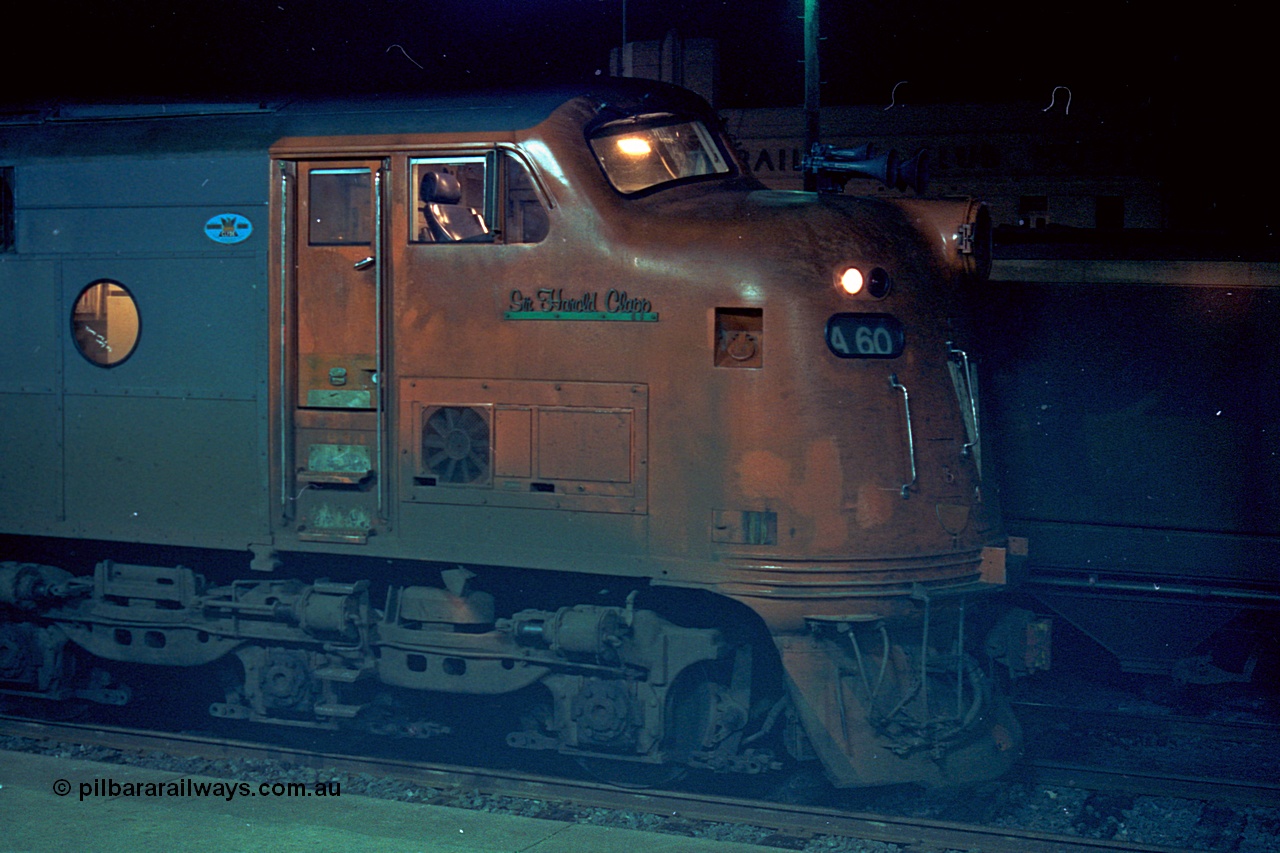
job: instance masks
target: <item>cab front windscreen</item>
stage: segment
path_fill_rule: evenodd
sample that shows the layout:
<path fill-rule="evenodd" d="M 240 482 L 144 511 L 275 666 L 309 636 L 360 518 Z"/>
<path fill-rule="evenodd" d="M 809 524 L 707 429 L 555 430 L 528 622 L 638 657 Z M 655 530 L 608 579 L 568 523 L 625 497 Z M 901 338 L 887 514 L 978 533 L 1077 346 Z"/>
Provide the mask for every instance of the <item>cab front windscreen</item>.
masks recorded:
<path fill-rule="evenodd" d="M 595 130 L 589 138 L 592 149 L 604 172 L 615 189 L 624 194 L 638 193 L 667 183 L 730 173 L 731 169 L 712 135 L 701 121 L 664 117 L 665 120 L 631 120 L 609 123 Z"/>

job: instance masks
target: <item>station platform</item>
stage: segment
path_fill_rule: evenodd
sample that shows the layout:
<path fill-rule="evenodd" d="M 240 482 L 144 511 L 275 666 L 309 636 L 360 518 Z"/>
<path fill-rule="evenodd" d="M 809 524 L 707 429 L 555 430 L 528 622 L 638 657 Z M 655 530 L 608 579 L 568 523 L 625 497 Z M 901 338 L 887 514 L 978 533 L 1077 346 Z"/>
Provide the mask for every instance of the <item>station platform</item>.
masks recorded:
<path fill-rule="evenodd" d="M 527 853 L 761 853 L 777 853 L 775 848 L 436 806 L 398 802 L 345 794 L 322 796 L 280 796 L 257 793 L 258 784 L 120 765 L 0 751 L 0 850 L 4 853 L 135 853 L 139 850 L 227 853 L 270 850 L 279 853 Z M 242 786 L 228 799 L 229 786 Z"/>

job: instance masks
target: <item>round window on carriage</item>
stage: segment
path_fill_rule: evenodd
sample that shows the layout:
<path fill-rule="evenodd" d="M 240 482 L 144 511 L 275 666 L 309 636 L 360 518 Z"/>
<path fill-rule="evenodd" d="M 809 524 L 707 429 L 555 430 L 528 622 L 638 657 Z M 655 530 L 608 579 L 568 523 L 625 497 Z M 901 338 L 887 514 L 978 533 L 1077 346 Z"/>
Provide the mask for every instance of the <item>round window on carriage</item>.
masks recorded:
<path fill-rule="evenodd" d="M 140 336 L 140 317 L 134 297 L 124 285 L 113 280 L 101 279 L 90 284 L 81 291 L 74 304 L 71 319 L 72 338 L 82 355 L 93 364 L 106 368 L 114 367 L 122 363 L 134 352 Z"/>

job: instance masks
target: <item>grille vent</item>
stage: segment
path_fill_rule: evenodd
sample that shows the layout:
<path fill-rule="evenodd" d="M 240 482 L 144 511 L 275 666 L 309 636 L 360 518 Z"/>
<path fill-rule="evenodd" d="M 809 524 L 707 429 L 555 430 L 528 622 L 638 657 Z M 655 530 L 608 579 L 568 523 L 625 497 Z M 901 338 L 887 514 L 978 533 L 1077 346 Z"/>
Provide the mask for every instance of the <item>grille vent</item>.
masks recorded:
<path fill-rule="evenodd" d="M 427 408 L 424 412 L 421 433 L 421 463 L 423 472 L 436 478 L 438 483 L 456 485 L 477 485 L 489 482 L 491 475 L 491 457 L 490 424 L 487 410 L 469 407 L 439 406 Z"/>

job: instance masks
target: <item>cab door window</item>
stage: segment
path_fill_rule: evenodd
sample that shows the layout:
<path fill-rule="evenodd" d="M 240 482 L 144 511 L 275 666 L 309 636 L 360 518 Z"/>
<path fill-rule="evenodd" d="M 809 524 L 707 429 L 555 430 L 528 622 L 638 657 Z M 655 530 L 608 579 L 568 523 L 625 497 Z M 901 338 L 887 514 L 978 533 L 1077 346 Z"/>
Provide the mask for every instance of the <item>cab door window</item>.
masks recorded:
<path fill-rule="evenodd" d="M 374 219 L 371 203 L 372 172 L 366 168 L 345 169 L 315 169 L 310 172 L 309 196 L 310 200 L 309 243 L 314 246 L 339 245 L 368 245 L 372 244 Z"/>

